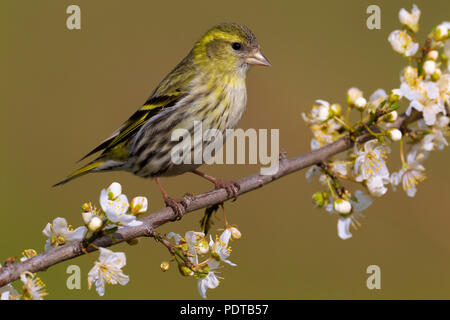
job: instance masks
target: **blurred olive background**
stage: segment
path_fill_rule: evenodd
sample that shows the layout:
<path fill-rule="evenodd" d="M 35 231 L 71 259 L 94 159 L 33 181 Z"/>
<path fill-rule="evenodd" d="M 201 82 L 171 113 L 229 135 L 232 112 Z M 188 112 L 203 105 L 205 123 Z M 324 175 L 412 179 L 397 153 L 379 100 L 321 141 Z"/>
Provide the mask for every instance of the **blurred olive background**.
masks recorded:
<path fill-rule="evenodd" d="M 0 85 L 2 106 L 0 203 L 1 207 L 0 260 L 19 255 L 26 247 L 42 251 L 45 239 L 41 233 L 46 223 L 59 216 L 64 217 L 75 226 L 82 224 L 80 205 L 86 201 L 98 202 L 99 191 L 114 181 L 120 181 L 129 198 L 139 195 L 149 196 L 150 212 L 162 207 L 163 203 L 155 183 L 124 173 L 110 173 L 89 175 L 58 188 L 50 188 L 78 166 L 75 162 L 110 134 L 142 104 L 156 85 L 187 53 L 195 41 L 212 25 L 226 21 L 241 22 L 252 29 L 273 66 L 269 68 L 253 68 L 248 75 L 248 107 L 239 126 L 243 128 L 280 128 L 280 146 L 291 156 L 309 151 L 310 132 L 301 119 L 301 112 L 309 110 L 316 98 L 344 104 L 346 89 L 356 85 L 368 96 L 378 88 L 390 89 L 399 86 L 399 72 L 406 60 L 393 52 L 387 40 L 389 33 L 399 27 L 398 12 L 401 7 L 411 9 L 412 1 L 130 1 L 102 0 L 9 1 L 0 3 L 1 65 Z M 231 224 L 238 225 L 243 234 L 243 239 L 233 244 L 232 259 L 239 267 L 226 267 L 221 274 L 225 279 L 217 289 L 208 291 L 208 297 L 214 299 L 335 299 L 450 298 L 450 221 L 448 199 L 450 187 L 449 156 L 446 150 L 434 153 L 426 163 L 428 179 L 420 185 L 416 198 L 408 198 L 403 191 L 391 192 L 379 199 L 366 211 L 361 227 L 350 240 L 342 241 L 336 235 L 337 218 L 312 207 L 311 196 L 319 187 L 317 183 L 306 183 L 303 171 L 291 175 L 225 205 Z M 195 279 L 180 277 L 175 267 L 165 274 L 160 271 L 159 263 L 168 258 L 167 250 L 150 239 L 142 239 L 138 246 L 118 245 L 113 250 L 127 252 L 127 265 L 123 270 L 131 279 L 127 286 L 108 286 L 105 299 L 199 299 Z M 84 256 L 55 266 L 39 274 L 48 287 L 49 299 L 97 299 L 95 290 L 88 291 L 86 278 L 93 261 Z M 423 39 L 432 26 L 449 19 L 450 3 L 446 1 L 416 1 L 422 11 L 419 36 Z M 163 180 L 171 196 L 180 198 L 186 191 L 197 193 L 211 189 L 210 184 L 191 174 Z M 260 170 L 258 166 L 216 165 L 203 168 L 207 173 L 228 179 L 237 179 Z M 202 212 L 187 214 L 182 221 L 161 226 L 159 232 L 198 230 Z M 82 290 L 66 289 L 66 267 L 75 263 L 82 268 Z M 81 7 L 82 29 L 71 31 L 66 28 L 66 7 L 74 3 Z M 369 30 L 366 26 L 366 9 L 371 3 L 381 6 L 381 30 Z M 381 266 L 381 290 L 368 290 L 366 268 L 373 264 Z M 391 170 L 399 169 L 400 161 L 396 156 L 391 162 Z M 221 220 L 214 227 L 223 227 Z"/>

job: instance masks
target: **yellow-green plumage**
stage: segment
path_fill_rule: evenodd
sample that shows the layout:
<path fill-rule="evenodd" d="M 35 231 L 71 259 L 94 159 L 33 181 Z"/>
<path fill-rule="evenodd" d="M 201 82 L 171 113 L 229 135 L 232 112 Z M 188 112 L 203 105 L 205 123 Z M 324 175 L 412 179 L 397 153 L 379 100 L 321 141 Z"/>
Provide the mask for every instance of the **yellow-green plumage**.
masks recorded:
<path fill-rule="evenodd" d="M 231 23 L 225 23 L 212 28 L 197 42 L 189 53 L 161 82 L 141 108 L 137 111 L 109 138 L 82 159 L 101 151 L 99 156 L 58 184 L 62 184 L 76 177 L 92 172 L 119 170 L 131 172 L 142 177 L 156 177 L 180 174 L 194 169 L 200 165 L 175 165 L 171 160 L 171 150 L 178 142 L 170 140 L 173 130 L 183 128 L 193 134 L 194 122 L 201 121 L 204 128 L 213 128 L 223 132 L 227 129 L 235 127 L 243 114 L 246 103 L 246 87 L 245 82 L 246 74 L 251 64 L 270 65 L 259 50 L 259 45 L 251 31 L 242 25 Z"/>

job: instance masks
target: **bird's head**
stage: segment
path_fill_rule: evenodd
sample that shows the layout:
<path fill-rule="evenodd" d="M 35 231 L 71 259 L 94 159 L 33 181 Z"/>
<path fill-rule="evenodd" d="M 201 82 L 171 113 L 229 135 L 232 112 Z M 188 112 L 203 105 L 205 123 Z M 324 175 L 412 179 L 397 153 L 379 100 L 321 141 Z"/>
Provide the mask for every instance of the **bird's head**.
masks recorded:
<path fill-rule="evenodd" d="M 201 65 L 220 69 L 224 71 L 246 71 L 252 65 L 270 66 L 269 62 L 261 52 L 259 44 L 252 32 L 245 26 L 235 23 L 224 23 L 213 27 L 196 43 L 192 52 L 193 56 L 194 62 Z"/>

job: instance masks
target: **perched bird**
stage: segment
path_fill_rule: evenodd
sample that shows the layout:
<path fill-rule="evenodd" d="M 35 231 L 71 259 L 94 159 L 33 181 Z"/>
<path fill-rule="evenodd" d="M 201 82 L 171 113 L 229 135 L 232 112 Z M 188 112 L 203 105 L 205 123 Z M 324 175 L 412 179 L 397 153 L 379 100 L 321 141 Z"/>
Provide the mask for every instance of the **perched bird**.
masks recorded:
<path fill-rule="evenodd" d="M 177 175 L 187 172 L 192 172 L 214 183 L 217 188 L 225 188 L 229 194 L 237 196 L 239 186 L 234 182 L 222 181 L 196 170 L 202 163 L 184 164 L 175 164 L 171 157 L 171 150 L 179 141 L 171 141 L 171 136 L 175 129 L 186 129 L 193 136 L 195 122 L 201 121 L 204 128 L 213 128 L 223 133 L 228 129 L 235 128 L 245 109 L 246 103 L 246 75 L 251 65 L 269 66 L 270 64 L 260 51 L 260 47 L 253 33 L 245 26 L 235 23 L 223 23 L 212 28 L 199 39 L 189 53 L 162 81 L 139 110 L 138 110 L 118 129 L 107 139 L 80 160 L 101 152 L 96 158 L 55 185 L 61 185 L 75 178 L 92 172 L 113 171 L 126 171 L 145 178 L 155 178 L 167 206 L 171 206 L 179 218 L 184 212 L 184 204 L 169 197 L 160 182 L 160 177 Z M 202 141 L 195 141 L 191 147 L 193 152 L 195 144 L 208 145 Z"/>

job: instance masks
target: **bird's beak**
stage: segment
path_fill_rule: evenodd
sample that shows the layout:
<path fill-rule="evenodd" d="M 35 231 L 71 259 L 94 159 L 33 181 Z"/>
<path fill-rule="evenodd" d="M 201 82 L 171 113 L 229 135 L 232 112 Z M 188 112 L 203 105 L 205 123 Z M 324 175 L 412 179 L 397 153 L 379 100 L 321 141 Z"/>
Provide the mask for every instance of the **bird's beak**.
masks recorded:
<path fill-rule="evenodd" d="M 256 49 L 252 51 L 246 59 L 245 62 L 251 65 L 271 66 L 270 62 L 267 59 L 261 52 L 260 49 Z"/>

